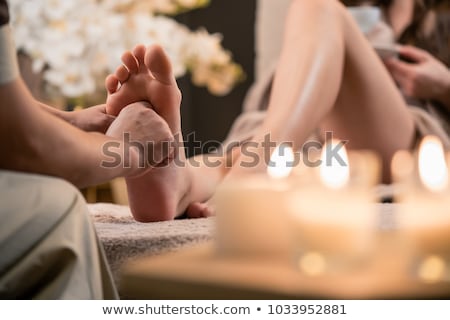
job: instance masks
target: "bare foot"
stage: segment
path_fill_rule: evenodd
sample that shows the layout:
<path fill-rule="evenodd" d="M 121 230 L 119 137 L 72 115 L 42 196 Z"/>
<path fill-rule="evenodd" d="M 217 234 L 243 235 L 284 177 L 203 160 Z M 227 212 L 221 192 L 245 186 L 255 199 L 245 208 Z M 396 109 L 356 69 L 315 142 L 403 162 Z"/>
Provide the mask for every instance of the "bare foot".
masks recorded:
<path fill-rule="evenodd" d="M 174 78 L 170 61 L 160 46 L 154 45 L 147 48 L 143 45 L 139 45 L 134 48 L 133 52 L 127 51 L 122 56 L 123 65 L 119 66 L 114 74 L 108 76 L 105 81 L 105 85 L 108 92 L 107 105 L 107 113 L 115 116 L 119 114 L 124 107 L 132 103 L 142 101 L 148 101 L 154 108 L 157 113 L 167 121 L 169 126 L 174 134 L 181 131 L 180 111 L 181 93 Z"/>
<path fill-rule="evenodd" d="M 139 44 L 132 52 L 125 52 L 122 57 L 123 65 L 118 68 L 114 74 L 107 77 L 105 84 L 108 92 L 107 105 L 107 113 L 117 115 L 126 106 L 131 103 L 141 101 L 148 101 L 154 109 L 168 124 L 178 144 L 175 149 L 174 160 L 162 167 L 154 168 L 144 175 L 139 177 L 126 179 L 131 211 L 136 221 L 147 222 L 170 220 L 183 213 L 187 206 L 185 197 L 190 186 L 187 177 L 187 171 L 184 165 L 186 162 L 181 127 L 180 111 L 181 95 L 172 72 L 171 64 L 160 46 L 145 47 Z"/>

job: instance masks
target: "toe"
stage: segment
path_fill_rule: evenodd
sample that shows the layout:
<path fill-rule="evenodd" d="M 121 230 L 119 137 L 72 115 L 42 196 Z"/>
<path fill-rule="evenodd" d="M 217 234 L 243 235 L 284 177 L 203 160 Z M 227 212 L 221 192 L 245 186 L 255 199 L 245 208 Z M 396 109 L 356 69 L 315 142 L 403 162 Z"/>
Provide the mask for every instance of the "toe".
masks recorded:
<path fill-rule="evenodd" d="M 137 45 L 133 50 L 133 54 L 134 56 L 137 60 L 139 66 L 144 66 L 144 61 L 145 53 L 146 49 L 144 45 L 140 44 L 141 45 Z"/>
<path fill-rule="evenodd" d="M 128 69 L 123 65 L 120 65 L 116 70 L 115 75 L 121 84 L 127 81 L 129 77 L 130 73 Z"/>
<path fill-rule="evenodd" d="M 146 66 L 150 71 L 153 75 L 155 79 L 165 84 L 171 85 L 175 83 L 175 79 L 172 73 L 172 67 L 169 59 L 160 45 L 152 45 L 146 49 L 144 61 Z"/>
<path fill-rule="evenodd" d="M 215 215 L 214 214 L 214 209 L 206 203 L 204 203 L 196 202 L 189 205 L 186 211 L 186 213 L 189 218 L 204 218 Z"/>
<path fill-rule="evenodd" d="M 134 56 L 130 51 L 128 51 L 124 53 L 121 58 L 122 62 L 127 69 L 128 69 L 131 74 L 139 72 L 138 71 L 138 64 L 137 60 Z"/>
<path fill-rule="evenodd" d="M 115 75 L 108 75 L 105 80 L 105 86 L 108 93 L 111 94 L 115 93 L 117 90 L 119 85 L 119 81 Z"/>

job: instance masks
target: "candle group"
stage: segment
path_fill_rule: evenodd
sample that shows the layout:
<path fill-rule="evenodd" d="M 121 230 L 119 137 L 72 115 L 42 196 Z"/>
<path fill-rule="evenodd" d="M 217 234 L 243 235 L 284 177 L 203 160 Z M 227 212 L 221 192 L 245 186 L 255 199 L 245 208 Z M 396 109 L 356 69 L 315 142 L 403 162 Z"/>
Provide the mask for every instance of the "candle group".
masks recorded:
<path fill-rule="evenodd" d="M 311 167 L 301 162 L 289 169 L 286 165 L 293 156 L 292 150 L 284 148 L 283 157 L 279 155 L 279 147 L 274 153 L 267 173 L 246 176 L 224 183 L 218 190 L 215 197 L 217 212 L 217 251 L 219 255 L 242 258 L 293 258 L 297 268 L 306 274 L 317 275 L 327 272 L 350 272 L 355 268 L 363 267 L 371 262 L 379 245 L 379 219 L 374 188 L 380 181 L 380 161 L 374 153 L 365 151 L 347 151 L 343 147 L 334 159 L 329 159 L 327 151 L 340 142 L 333 141 L 323 147 L 319 165 Z M 437 138 L 427 137 L 421 145 L 421 152 L 399 152 L 393 160 L 392 173 L 398 210 L 395 214 L 397 240 L 406 246 L 405 254 L 421 256 L 416 275 L 430 279 L 431 270 L 444 270 L 446 266 L 446 255 L 450 250 L 450 221 L 449 156 L 445 154 Z"/>

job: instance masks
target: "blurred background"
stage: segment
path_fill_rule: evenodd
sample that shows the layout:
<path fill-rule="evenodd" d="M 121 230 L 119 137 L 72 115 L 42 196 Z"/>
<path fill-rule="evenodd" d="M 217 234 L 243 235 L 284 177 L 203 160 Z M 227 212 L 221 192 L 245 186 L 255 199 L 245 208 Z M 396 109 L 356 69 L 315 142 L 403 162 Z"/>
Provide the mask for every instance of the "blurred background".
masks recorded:
<path fill-rule="evenodd" d="M 196 140 L 203 142 L 211 140 L 223 141 L 233 121 L 240 113 L 243 100 L 248 89 L 254 81 L 255 35 L 254 28 L 255 24 L 256 0 L 212 0 L 208 7 L 189 12 L 175 18 L 194 30 L 202 26 L 212 33 L 217 32 L 223 34 L 223 46 L 232 52 L 234 60 L 242 66 L 246 76 L 244 82 L 240 83 L 227 95 L 222 97 L 212 95 L 204 88 L 195 87 L 187 77 L 183 77 L 178 81 L 183 94 L 182 112 L 183 128 L 185 136 L 189 133 L 195 133 Z M 194 155 L 194 145 L 187 145 L 189 155 Z"/>
<path fill-rule="evenodd" d="M 163 45 L 172 60 L 176 77 L 183 95 L 182 114 L 184 136 L 194 137 L 198 143 L 211 140 L 222 141 L 236 116 L 240 113 L 242 102 L 248 89 L 254 80 L 255 43 L 254 26 L 257 0 L 195 0 L 191 1 L 177 0 L 103 0 L 99 1 L 85 0 L 78 2 L 74 0 L 63 0 L 38 2 L 27 0 L 10 0 L 11 13 L 17 48 L 20 53 L 23 75 L 36 98 L 62 109 L 72 109 L 76 107 L 86 107 L 103 102 L 105 98 L 103 83 L 104 77 L 119 65 L 121 53 L 139 43 L 147 45 L 157 42 Z M 188 156 L 201 151 L 193 149 L 193 143 L 187 143 Z M 95 18 L 91 15 L 92 10 L 96 12 Z"/>
<path fill-rule="evenodd" d="M 111 72 L 120 62 L 121 53 L 139 43 L 150 44 L 154 38 L 144 38 L 150 34 L 165 45 L 172 56 L 177 72 L 177 81 L 183 94 L 183 99 L 181 108 L 183 133 L 186 141 L 186 151 L 189 157 L 205 151 L 198 148 L 199 144 L 217 145 L 224 140 L 235 118 L 240 114 L 243 101 L 249 88 L 255 80 L 255 21 L 258 0 L 204 0 L 188 1 L 176 0 L 148 1 L 136 0 L 102 1 L 84 0 L 80 2 L 73 0 L 45 1 L 38 2 L 30 0 L 9 0 L 22 73 L 34 96 L 57 108 L 69 110 L 104 102 L 105 94 L 102 83 L 106 71 Z M 121 178 L 106 184 L 82 190 L 89 202 L 111 202 L 127 204 L 125 186 Z M 214 55 L 226 60 L 228 54 L 227 66 L 236 66 L 236 71 L 207 64 L 215 59 Z M 208 87 L 208 76 L 221 79 L 220 73 L 227 84 L 223 86 Z M 177 3 L 175 7 L 152 8 L 152 2 L 159 5 Z M 214 39 L 218 39 L 220 48 L 211 49 Z M 187 54 L 182 44 L 176 41 L 191 44 Z M 93 73 L 92 77 L 84 77 L 88 73 Z M 231 72 L 234 78 L 225 74 Z M 101 71 L 98 66 L 105 64 Z M 121 36 L 110 37 L 114 33 Z M 199 60 L 194 64 L 190 61 Z M 209 72 L 202 72 L 209 68 Z"/>

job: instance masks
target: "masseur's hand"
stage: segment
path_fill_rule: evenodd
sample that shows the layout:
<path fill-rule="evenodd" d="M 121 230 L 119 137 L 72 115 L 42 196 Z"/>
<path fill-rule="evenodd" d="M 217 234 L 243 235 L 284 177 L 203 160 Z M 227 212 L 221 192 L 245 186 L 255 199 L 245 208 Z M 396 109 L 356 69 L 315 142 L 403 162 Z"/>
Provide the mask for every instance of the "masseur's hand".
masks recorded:
<path fill-rule="evenodd" d="M 106 104 L 94 106 L 88 108 L 67 113 L 67 118 L 70 123 L 84 131 L 98 132 L 105 133 L 113 121 L 114 121 L 115 117 L 106 113 Z"/>
<path fill-rule="evenodd" d="M 412 46 L 398 46 L 399 55 L 411 61 L 411 62 L 402 61 L 396 58 L 390 58 L 385 62 L 388 69 L 398 84 L 405 95 L 419 99 L 430 99 L 437 100 L 450 107 L 450 96 L 450 71 L 444 64 L 425 51 Z"/>
<path fill-rule="evenodd" d="M 166 121 L 155 112 L 147 102 L 137 102 L 129 105 L 122 109 L 117 117 L 106 132 L 106 135 L 122 140 L 129 145 L 131 149 L 138 152 L 139 167 L 145 169 L 163 165 L 170 161 L 175 147 L 174 138 Z M 147 170 L 142 170 L 139 175 L 145 172 Z"/>

